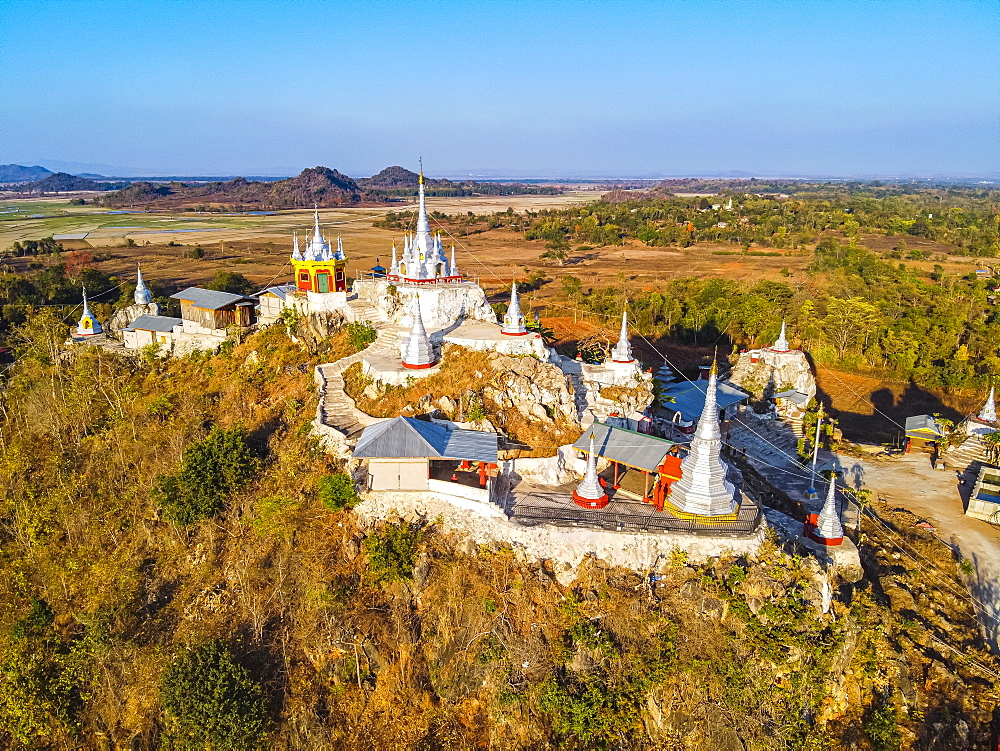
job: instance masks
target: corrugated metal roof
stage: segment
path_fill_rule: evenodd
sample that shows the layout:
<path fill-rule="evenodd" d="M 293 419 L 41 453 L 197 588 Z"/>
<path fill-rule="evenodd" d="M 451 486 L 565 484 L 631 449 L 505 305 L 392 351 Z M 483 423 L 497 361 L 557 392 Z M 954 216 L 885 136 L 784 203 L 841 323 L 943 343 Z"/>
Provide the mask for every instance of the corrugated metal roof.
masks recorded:
<path fill-rule="evenodd" d="M 130 331 L 138 329 L 147 331 L 168 332 L 172 331 L 173 327 L 184 323 L 181 318 L 161 316 L 142 315 L 122 331 Z"/>
<path fill-rule="evenodd" d="M 672 441 L 597 422 L 586 430 L 574 444 L 574 448 L 589 453 L 590 436 L 593 432 L 595 439 L 595 453 L 599 456 L 646 471 L 655 471 L 662 462 L 668 451 L 676 444 Z"/>
<path fill-rule="evenodd" d="M 692 421 L 698 420 L 704 408 L 707 385 L 708 381 L 685 381 L 669 387 L 662 392 L 665 407 L 676 412 L 680 412 L 685 420 Z M 749 399 L 749 395 L 727 382 L 717 382 L 717 405 L 721 409 Z M 667 396 L 674 401 L 666 401 Z"/>
<path fill-rule="evenodd" d="M 944 431 L 932 415 L 918 415 L 905 418 L 905 430 L 907 434 L 914 433 L 918 434 L 917 437 L 924 437 L 929 435 L 940 436 L 944 436 Z"/>
<path fill-rule="evenodd" d="M 410 417 L 400 416 L 365 427 L 353 454 L 357 458 L 438 458 L 465 459 L 473 461 L 497 462 L 497 433 L 457 429 L 450 429 L 446 426 Z"/>
<path fill-rule="evenodd" d="M 787 399 L 799 405 L 803 405 L 807 404 L 810 398 L 808 395 L 794 389 L 790 389 L 773 395 L 773 398 L 780 398 Z"/>
<path fill-rule="evenodd" d="M 188 302 L 198 307 L 213 310 L 219 309 L 231 304 L 247 300 L 247 297 L 240 295 L 195 287 L 191 287 L 170 296 L 172 298 Z"/>
<path fill-rule="evenodd" d="M 290 290 L 291 285 L 281 285 L 268 288 L 262 292 L 261 292 L 259 296 L 270 293 L 282 300 L 286 300 L 287 295 Z"/>

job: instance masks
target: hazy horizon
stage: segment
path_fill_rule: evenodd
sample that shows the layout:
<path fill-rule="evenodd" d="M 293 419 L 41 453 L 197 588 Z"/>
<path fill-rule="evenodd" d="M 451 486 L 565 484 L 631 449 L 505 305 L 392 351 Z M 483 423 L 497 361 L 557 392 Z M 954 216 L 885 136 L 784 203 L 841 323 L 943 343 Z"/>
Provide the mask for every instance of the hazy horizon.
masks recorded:
<path fill-rule="evenodd" d="M 10 0 L 0 8 L 0 39 L 8 65 L 0 84 L 0 114 L 5 132 L 0 161 L 30 165 L 77 164 L 75 171 L 121 176 L 200 175 L 285 176 L 319 164 L 364 177 L 396 163 L 414 170 L 421 155 L 429 175 L 571 179 L 743 176 L 838 178 L 992 178 L 1000 175 L 1000 92 L 997 85 L 1000 4 L 975 0 L 952 2 L 601 2 L 253 3 L 35 2 Z"/>

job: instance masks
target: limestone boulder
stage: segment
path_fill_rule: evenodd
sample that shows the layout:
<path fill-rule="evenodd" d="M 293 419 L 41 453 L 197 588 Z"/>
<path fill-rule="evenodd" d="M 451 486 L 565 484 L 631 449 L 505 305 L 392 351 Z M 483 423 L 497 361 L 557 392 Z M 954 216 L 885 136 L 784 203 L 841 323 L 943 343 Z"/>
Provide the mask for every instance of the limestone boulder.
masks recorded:
<path fill-rule="evenodd" d="M 794 389 L 814 399 L 816 392 L 816 381 L 805 353 L 799 349 L 786 352 L 778 352 L 768 349 L 760 349 L 742 353 L 728 380 L 735 385 L 749 392 L 759 399 L 768 398 L 774 394 L 789 389 Z"/>
<path fill-rule="evenodd" d="M 117 310 L 104 325 L 105 334 L 110 337 L 119 340 L 123 338 L 121 330 L 129 326 L 142 315 L 158 316 L 163 314 L 161 305 L 155 303 L 147 304 L 133 304 Z"/>
<path fill-rule="evenodd" d="M 577 422 L 574 392 L 568 379 L 557 366 L 540 361 L 532 357 L 515 357 L 498 354 L 492 361 L 492 365 L 497 374 L 489 385 L 483 389 L 483 397 L 505 410 L 513 409 L 528 417 L 539 420 L 560 420 L 566 422 Z"/>

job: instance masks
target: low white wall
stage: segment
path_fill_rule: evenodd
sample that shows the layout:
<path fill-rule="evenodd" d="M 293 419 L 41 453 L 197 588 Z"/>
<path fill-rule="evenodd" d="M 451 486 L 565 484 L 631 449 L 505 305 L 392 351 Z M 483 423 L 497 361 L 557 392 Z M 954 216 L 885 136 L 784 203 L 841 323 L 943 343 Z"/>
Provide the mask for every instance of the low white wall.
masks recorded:
<path fill-rule="evenodd" d="M 457 499 L 471 501 L 477 503 L 489 504 L 489 488 L 475 488 L 457 483 L 432 479 L 428 479 L 428 489 L 435 492 L 453 497 Z M 498 508 L 494 506 L 489 507 L 499 512 Z"/>

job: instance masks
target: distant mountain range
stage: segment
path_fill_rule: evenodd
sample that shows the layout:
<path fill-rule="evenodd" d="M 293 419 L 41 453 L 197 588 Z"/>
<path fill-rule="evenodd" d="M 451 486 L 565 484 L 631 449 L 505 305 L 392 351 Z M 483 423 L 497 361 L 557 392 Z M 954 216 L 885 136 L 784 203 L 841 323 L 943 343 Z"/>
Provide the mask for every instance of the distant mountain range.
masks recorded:
<path fill-rule="evenodd" d="M 54 174 L 49 170 L 40 166 L 25 166 L 14 164 L 5 164 L 0 166 L 0 183 L 22 183 L 36 181 L 44 178 L 49 175 Z"/>
<path fill-rule="evenodd" d="M 409 197 L 415 194 L 419 180 L 418 174 L 398 166 L 389 167 L 369 178 L 353 179 L 334 169 L 320 166 L 304 170 L 296 177 L 274 181 L 249 181 L 244 178 L 199 184 L 176 182 L 161 184 L 144 181 L 135 182 L 122 189 L 104 195 L 97 201 L 103 205 L 116 208 L 139 206 L 217 205 L 250 207 L 271 210 L 317 206 L 323 207 L 348 206 L 363 203 L 385 203 L 397 197 Z M 463 182 L 459 183 L 444 179 L 425 179 L 425 190 L 429 195 L 452 196 L 479 194 L 497 195 L 535 193 L 549 194 L 559 192 L 558 188 L 518 184 Z"/>

